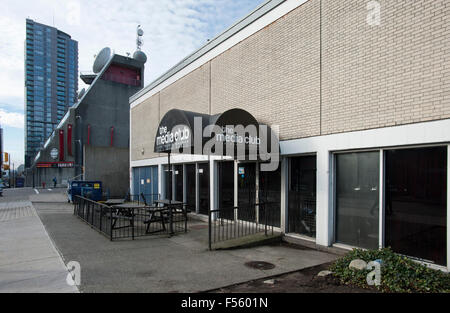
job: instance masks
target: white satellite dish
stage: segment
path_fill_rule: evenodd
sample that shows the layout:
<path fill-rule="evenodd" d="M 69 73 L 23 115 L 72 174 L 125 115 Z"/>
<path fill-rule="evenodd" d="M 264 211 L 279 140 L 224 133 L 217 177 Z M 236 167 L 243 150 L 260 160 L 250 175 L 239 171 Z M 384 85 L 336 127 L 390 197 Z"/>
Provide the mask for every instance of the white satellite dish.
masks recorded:
<path fill-rule="evenodd" d="M 107 47 L 105 47 L 100 51 L 95 60 L 93 66 L 93 72 L 97 74 L 98 73 L 102 70 L 109 60 L 111 56 L 111 49 Z"/>

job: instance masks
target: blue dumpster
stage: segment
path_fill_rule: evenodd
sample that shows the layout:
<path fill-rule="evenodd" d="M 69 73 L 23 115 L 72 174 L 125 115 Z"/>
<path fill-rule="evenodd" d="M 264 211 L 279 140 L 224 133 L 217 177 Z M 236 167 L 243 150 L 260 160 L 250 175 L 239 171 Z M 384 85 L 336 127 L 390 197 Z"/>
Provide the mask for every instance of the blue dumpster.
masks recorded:
<path fill-rule="evenodd" d="M 68 202 L 73 202 L 75 196 L 81 196 L 90 199 L 94 201 L 102 201 L 102 181 L 71 181 L 68 185 L 67 196 L 68 194 Z"/>

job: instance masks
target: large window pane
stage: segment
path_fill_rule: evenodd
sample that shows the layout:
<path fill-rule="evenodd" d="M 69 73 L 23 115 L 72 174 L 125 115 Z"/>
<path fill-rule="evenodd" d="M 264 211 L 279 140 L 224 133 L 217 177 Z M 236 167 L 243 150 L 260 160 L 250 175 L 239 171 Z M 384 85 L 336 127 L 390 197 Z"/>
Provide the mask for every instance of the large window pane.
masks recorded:
<path fill-rule="evenodd" d="M 300 157 L 295 157 L 290 159 L 289 179 L 288 208 L 288 232 L 306 235 L 312 237 L 316 237 L 316 156 L 304 156 Z"/>
<path fill-rule="evenodd" d="M 365 152 L 359 153 L 340 154 L 336 155 L 336 242 L 364 248 L 375 249 L 379 246 L 378 232 L 379 222 L 379 152 Z"/>
<path fill-rule="evenodd" d="M 446 238 L 447 230 L 446 226 L 447 212 L 447 147 L 436 147 L 432 148 L 390 150 L 386 152 L 385 224 L 385 245 L 391 247 L 394 251 L 402 254 L 427 260 L 442 265 L 446 265 Z"/>

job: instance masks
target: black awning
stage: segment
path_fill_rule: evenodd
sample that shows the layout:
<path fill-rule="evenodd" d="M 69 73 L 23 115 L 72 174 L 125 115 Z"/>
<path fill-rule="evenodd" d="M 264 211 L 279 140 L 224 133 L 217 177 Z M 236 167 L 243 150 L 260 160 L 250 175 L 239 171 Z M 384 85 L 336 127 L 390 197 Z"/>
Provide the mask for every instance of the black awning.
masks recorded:
<path fill-rule="evenodd" d="M 159 125 L 155 139 L 154 152 L 167 153 L 177 149 L 181 146 L 185 148 L 193 148 L 194 142 L 195 118 L 199 119 L 201 124 L 201 131 L 209 124 L 210 116 L 211 115 L 176 109 L 172 109 L 165 114 Z"/>
<path fill-rule="evenodd" d="M 255 160 L 261 159 L 266 161 L 268 153 L 279 153 L 279 147 L 278 136 L 270 127 L 261 124 L 248 112 L 244 110 L 235 108 L 224 112 L 220 114 L 211 115 L 194 112 L 175 109 L 168 111 L 162 119 L 159 125 L 155 139 L 154 151 L 162 153 L 174 153 L 205 154 L 229 156 L 242 160 L 246 160 L 250 159 Z M 275 148 L 277 151 L 270 151 Z"/>

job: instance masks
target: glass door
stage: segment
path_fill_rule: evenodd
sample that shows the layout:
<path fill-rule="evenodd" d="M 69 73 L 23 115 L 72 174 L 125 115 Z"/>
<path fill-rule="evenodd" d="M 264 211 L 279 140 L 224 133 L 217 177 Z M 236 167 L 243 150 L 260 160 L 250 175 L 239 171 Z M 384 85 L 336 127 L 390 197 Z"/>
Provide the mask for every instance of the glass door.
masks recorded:
<path fill-rule="evenodd" d="M 175 191 L 174 200 L 178 201 L 183 202 L 183 165 L 175 165 L 174 168 L 174 181 Z"/>
<path fill-rule="evenodd" d="M 210 182 L 209 167 L 209 163 L 200 163 L 199 165 L 198 163 L 199 187 L 199 213 L 202 214 L 207 215 L 209 214 L 210 206 Z"/>
<path fill-rule="evenodd" d="M 336 223 L 335 238 L 336 242 L 369 249 L 377 249 L 379 245 L 379 153 L 380 152 L 368 152 L 337 154 L 335 158 L 336 178 L 335 200 L 336 204 Z"/>
<path fill-rule="evenodd" d="M 301 234 L 311 237 L 316 237 L 316 156 L 301 156 L 290 158 L 289 166 L 289 178 L 288 201 L 288 232 Z"/>
<path fill-rule="evenodd" d="M 225 162 L 218 162 L 218 182 L 219 186 L 218 193 L 218 208 L 223 209 L 220 217 L 232 220 L 234 220 L 234 209 L 232 209 L 234 206 L 234 161 L 229 161 Z"/>
<path fill-rule="evenodd" d="M 446 249 L 447 227 L 447 147 L 432 147 L 434 148 L 402 149 L 386 151 L 385 157 L 386 171 L 385 196 L 385 246 L 391 247 L 395 252 L 409 256 L 418 258 L 441 265 L 447 265 Z"/>
<path fill-rule="evenodd" d="M 239 208 L 238 213 L 238 219 L 254 222 L 256 221 L 256 212 L 255 208 L 256 192 L 256 163 L 239 163 L 238 166 L 238 204 Z"/>
<path fill-rule="evenodd" d="M 259 198 L 258 202 L 261 204 L 261 208 L 259 211 L 259 223 L 264 224 L 267 222 L 267 225 L 275 226 L 276 227 L 280 227 L 281 221 L 281 213 L 280 209 L 281 201 L 281 169 L 278 165 L 278 169 L 274 171 L 259 171 Z"/>
<path fill-rule="evenodd" d="M 169 172 L 169 168 L 168 165 L 164 165 L 163 168 L 164 176 L 164 198 L 166 199 L 173 200 L 172 185 L 173 187 L 173 180 L 172 178 L 171 180 L 169 175 L 172 175 L 172 171 L 170 170 Z"/>
<path fill-rule="evenodd" d="M 186 195 L 187 209 L 193 212 L 197 211 L 196 210 L 196 165 L 194 164 L 187 164 L 186 167 Z"/>

